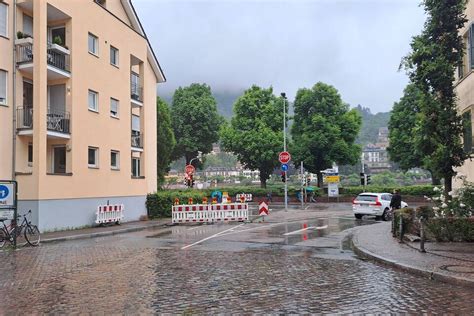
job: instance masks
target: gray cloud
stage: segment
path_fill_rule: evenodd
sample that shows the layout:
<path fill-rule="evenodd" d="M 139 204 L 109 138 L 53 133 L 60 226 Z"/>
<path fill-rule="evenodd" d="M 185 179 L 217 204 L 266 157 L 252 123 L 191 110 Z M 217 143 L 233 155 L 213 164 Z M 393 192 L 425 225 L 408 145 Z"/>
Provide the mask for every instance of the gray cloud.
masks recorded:
<path fill-rule="evenodd" d="M 374 112 L 390 110 L 393 103 L 399 99 L 408 80 L 404 72 L 397 72 L 401 58 L 409 52 L 410 38 L 420 32 L 425 18 L 422 9 L 416 0 L 327 0 L 305 1 L 294 0 L 278 1 L 252 1 L 134 0 L 133 2 L 169 81 L 159 87 L 159 93 L 171 94 L 178 86 L 188 85 L 193 82 L 206 82 L 215 90 L 240 90 L 255 84 L 274 87 L 276 94 L 284 90 L 292 99 L 298 88 L 311 86 L 320 80 L 333 85 L 340 91 L 344 100 L 354 106 L 358 104 L 371 107 Z"/>

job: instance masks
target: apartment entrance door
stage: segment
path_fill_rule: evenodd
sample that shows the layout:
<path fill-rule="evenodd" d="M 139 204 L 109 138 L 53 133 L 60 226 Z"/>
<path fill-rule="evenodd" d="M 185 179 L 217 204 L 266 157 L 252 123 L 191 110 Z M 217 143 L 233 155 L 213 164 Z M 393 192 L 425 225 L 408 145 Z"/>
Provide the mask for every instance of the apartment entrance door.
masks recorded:
<path fill-rule="evenodd" d="M 64 146 L 56 146 L 54 147 L 53 148 L 53 173 L 58 174 L 66 173 L 66 147 Z"/>
<path fill-rule="evenodd" d="M 23 118 L 19 118 L 20 122 L 21 122 L 23 123 L 23 127 L 28 128 L 32 128 L 33 118 L 33 85 L 32 83 L 27 81 L 23 81 Z"/>

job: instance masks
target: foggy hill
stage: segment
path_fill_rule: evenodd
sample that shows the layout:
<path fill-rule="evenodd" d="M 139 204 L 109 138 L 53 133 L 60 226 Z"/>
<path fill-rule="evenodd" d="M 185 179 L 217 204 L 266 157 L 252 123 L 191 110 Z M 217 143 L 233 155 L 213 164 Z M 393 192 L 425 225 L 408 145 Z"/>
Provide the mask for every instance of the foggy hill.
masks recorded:
<path fill-rule="evenodd" d="M 355 109 L 361 114 L 362 118 L 362 124 L 360 132 L 356 142 L 360 144 L 364 145 L 368 143 L 374 143 L 377 141 L 378 131 L 380 127 L 388 127 L 388 123 L 390 118 L 390 112 L 380 112 L 372 115 L 370 108 L 359 105 Z"/>

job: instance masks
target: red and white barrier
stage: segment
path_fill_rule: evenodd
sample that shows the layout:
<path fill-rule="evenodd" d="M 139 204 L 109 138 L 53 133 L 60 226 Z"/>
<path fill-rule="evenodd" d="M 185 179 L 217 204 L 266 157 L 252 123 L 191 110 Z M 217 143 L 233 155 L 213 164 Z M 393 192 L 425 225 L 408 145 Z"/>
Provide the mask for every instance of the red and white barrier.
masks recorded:
<path fill-rule="evenodd" d="M 213 217 L 216 222 L 233 221 L 243 221 L 248 220 L 248 204 L 244 203 L 233 203 L 229 204 L 221 204 L 211 205 L 210 211 L 213 213 Z"/>
<path fill-rule="evenodd" d="M 172 223 L 179 223 L 200 222 L 213 222 L 212 218 L 209 213 L 209 206 L 206 204 L 198 204 L 194 205 L 177 205 L 173 206 L 172 211 Z"/>
<path fill-rule="evenodd" d="M 172 223 L 187 223 L 196 222 L 198 223 L 211 222 L 245 221 L 249 219 L 248 210 L 248 204 L 244 203 L 230 203 L 232 204 L 190 205 L 176 205 L 172 207 Z"/>
<path fill-rule="evenodd" d="M 119 223 L 123 220 L 124 216 L 123 211 L 124 213 L 124 205 L 122 204 L 118 204 L 116 205 L 99 205 L 97 209 L 96 215 L 96 219 L 95 223 L 97 224 L 112 223 Z"/>
<path fill-rule="evenodd" d="M 250 202 L 254 199 L 253 198 L 252 194 L 248 194 L 242 193 L 241 194 L 237 194 L 236 197 L 236 202 L 242 201 L 241 200 L 242 195 L 245 199 L 245 202 Z"/>

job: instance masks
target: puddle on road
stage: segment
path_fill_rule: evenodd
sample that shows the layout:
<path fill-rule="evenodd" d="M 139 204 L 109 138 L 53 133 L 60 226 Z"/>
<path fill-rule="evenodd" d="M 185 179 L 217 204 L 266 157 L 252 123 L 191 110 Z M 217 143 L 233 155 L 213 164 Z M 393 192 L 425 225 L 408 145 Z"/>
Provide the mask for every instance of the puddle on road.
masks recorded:
<path fill-rule="evenodd" d="M 341 232 L 348 229 L 358 226 L 375 224 L 377 222 L 373 220 L 355 220 L 349 217 L 340 217 L 338 218 L 325 218 L 294 222 L 272 227 L 268 233 L 268 237 L 283 237 L 284 241 L 280 244 L 288 245 L 292 245 L 317 238 L 324 237 Z"/>

